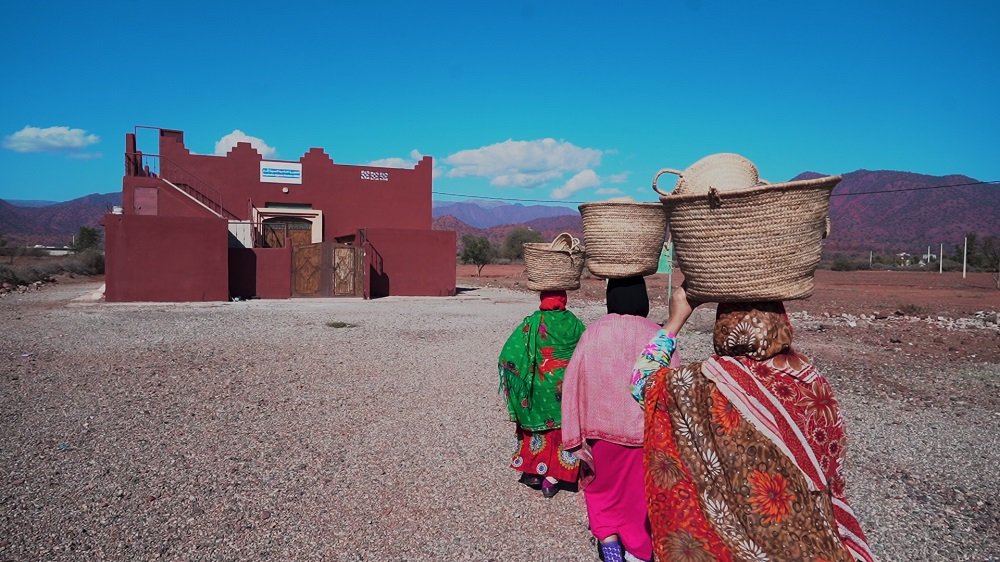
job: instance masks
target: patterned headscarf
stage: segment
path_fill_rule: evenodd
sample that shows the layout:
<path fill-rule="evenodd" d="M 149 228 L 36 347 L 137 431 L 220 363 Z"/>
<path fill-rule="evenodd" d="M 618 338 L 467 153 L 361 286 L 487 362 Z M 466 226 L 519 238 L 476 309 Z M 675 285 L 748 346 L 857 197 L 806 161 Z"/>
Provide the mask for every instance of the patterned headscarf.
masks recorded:
<path fill-rule="evenodd" d="M 713 333 L 713 343 L 716 354 L 726 356 L 745 356 L 759 361 L 763 361 L 790 350 L 792 341 L 792 329 L 782 303 L 778 301 L 765 302 L 735 303 L 722 303 L 718 305 L 716 321 Z"/>

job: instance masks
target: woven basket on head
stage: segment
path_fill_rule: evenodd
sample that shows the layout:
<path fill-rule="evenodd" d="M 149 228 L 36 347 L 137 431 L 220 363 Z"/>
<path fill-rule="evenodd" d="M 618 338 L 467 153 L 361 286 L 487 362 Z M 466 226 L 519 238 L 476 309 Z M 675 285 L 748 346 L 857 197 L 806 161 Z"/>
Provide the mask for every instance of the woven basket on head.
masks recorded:
<path fill-rule="evenodd" d="M 656 272 L 666 233 L 666 216 L 662 206 L 654 203 L 600 202 L 579 205 L 582 220 L 584 237 L 587 246 L 586 264 L 591 274 L 606 278 L 620 278 L 649 275 Z"/>
<path fill-rule="evenodd" d="M 524 260 L 528 279 L 527 285 L 530 290 L 540 291 L 553 290 L 574 290 L 580 288 L 580 279 L 584 262 L 584 249 L 579 240 L 566 233 L 562 233 L 550 243 L 523 243 Z"/>
<path fill-rule="evenodd" d="M 706 193 L 713 187 L 718 191 L 728 191 L 744 189 L 757 185 L 759 181 L 759 174 L 755 165 L 749 160 L 739 154 L 731 153 L 718 153 L 702 158 L 683 171 L 670 168 L 661 169 L 654 177 L 653 184 L 657 192 L 664 193 L 656 187 L 660 176 L 666 173 L 677 175 L 678 179 L 671 193 L 679 195 L 700 194 Z"/>
<path fill-rule="evenodd" d="M 708 194 L 680 195 L 661 195 L 660 199 L 666 211 L 676 255 L 685 279 L 688 294 L 692 299 L 709 302 L 736 302 L 801 299 L 809 297 L 814 290 L 813 275 L 820 259 L 821 241 L 829 230 L 828 211 L 831 192 L 841 179 L 839 175 L 813 179 L 765 185 L 737 191 L 722 192 L 712 189 Z"/>

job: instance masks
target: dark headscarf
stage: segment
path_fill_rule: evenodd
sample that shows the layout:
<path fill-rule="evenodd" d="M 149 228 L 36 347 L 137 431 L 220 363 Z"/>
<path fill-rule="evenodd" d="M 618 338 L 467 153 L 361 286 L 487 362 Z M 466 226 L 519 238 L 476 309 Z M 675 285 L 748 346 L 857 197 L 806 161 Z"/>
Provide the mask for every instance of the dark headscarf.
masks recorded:
<path fill-rule="evenodd" d="M 609 279 L 607 289 L 607 307 L 608 313 L 646 317 L 649 312 L 649 302 L 644 278 L 640 276 L 620 279 Z"/>
<path fill-rule="evenodd" d="M 768 359 L 789 350 L 792 342 L 792 329 L 782 303 L 777 301 L 765 302 L 733 303 L 719 303 L 713 335 L 713 342 L 716 354 L 731 356 L 746 356 L 759 361 Z"/>

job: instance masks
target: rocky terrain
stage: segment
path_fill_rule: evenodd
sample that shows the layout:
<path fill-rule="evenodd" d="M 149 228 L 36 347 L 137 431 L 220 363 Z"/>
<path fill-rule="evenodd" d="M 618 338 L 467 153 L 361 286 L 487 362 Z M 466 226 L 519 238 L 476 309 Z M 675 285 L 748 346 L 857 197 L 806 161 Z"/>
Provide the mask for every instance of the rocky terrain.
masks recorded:
<path fill-rule="evenodd" d="M 0 299 L 0 560 L 595 560 L 579 495 L 564 490 L 550 501 L 519 484 L 507 464 L 514 433 L 497 395 L 495 358 L 511 327 L 537 305 L 535 294 L 486 284 L 517 283 L 484 276 L 474 282 L 460 273 L 461 293 L 454 298 L 316 299 L 175 304 L 101 302 L 98 283 L 67 280 Z M 968 303 L 939 298 L 940 311 L 916 297 L 891 296 L 894 308 L 873 306 L 856 282 L 837 307 L 818 289 L 815 299 L 790 306 L 799 348 L 813 358 L 837 391 L 849 430 L 848 492 L 875 552 L 884 561 L 982 561 L 1000 558 L 1000 391 L 995 293 L 982 293 Z M 682 334 L 680 353 L 689 360 L 710 354 L 711 307 L 699 308 Z M 596 279 L 570 303 L 586 323 L 604 314 Z M 656 279 L 652 318 L 667 315 Z"/>

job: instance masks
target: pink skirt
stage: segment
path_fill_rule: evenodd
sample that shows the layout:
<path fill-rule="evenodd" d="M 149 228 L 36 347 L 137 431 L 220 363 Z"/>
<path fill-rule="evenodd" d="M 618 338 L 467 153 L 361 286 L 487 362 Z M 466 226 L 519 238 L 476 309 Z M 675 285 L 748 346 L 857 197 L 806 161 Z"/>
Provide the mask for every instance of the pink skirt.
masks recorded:
<path fill-rule="evenodd" d="M 592 451 L 595 476 L 584 491 L 591 532 L 601 541 L 611 535 L 617 535 L 623 547 L 634 556 L 642 560 L 650 560 L 652 556 L 651 533 L 647 515 L 644 481 L 643 448 L 639 447 L 628 447 L 601 440 L 588 441 Z"/>

